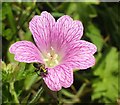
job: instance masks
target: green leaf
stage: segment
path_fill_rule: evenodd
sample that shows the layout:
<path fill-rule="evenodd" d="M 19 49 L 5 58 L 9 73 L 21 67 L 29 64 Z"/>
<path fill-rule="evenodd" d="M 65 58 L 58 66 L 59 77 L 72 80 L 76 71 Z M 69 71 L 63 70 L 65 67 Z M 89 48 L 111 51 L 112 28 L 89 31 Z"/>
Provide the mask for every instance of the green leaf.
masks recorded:
<path fill-rule="evenodd" d="M 94 73 L 94 74 L 98 76 L 98 75 L 102 77 L 101 78 L 105 76 L 103 75 L 108 76 L 108 74 L 111 75 L 113 75 L 113 72 L 118 72 L 118 56 L 117 49 L 113 47 L 114 48 L 108 48 L 105 53 L 103 58 L 102 54 L 101 56 L 100 54 L 101 57 L 99 59 L 101 62 L 98 61 L 99 65 L 99 67 L 98 67 L 97 68 Z M 97 65 L 98 66 L 97 63 L 94 68 L 96 68 Z"/>
<path fill-rule="evenodd" d="M 3 31 L 3 35 L 7 40 L 11 40 L 12 36 L 11 32 L 12 34 L 12 30 L 9 28 Z"/>
<path fill-rule="evenodd" d="M 64 15 L 63 13 L 56 12 L 52 12 L 52 15 L 55 17 L 60 17 Z"/>
<path fill-rule="evenodd" d="M 2 66 L 3 64 L 2 69 L 2 74 L 3 80 L 2 78 L 3 82 L 10 82 L 15 81 L 17 69 L 18 63 L 10 63 L 6 65 L 3 61 Z M 13 76 L 13 74 L 14 74 L 14 75 Z"/>
<path fill-rule="evenodd" d="M 36 74 L 32 74 L 31 76 L 27 76 L 25 80 L 24 87 L 25 85 L 25 90 L 29 90 L 33 84 L 34 84 L 38 77 L 38 75 Z"/>
<path fill-rule="evenodd" d="M 86 33 L 85 35 L 89 38 L 90 38 L 91 41 L 97 46 L 97 50 L 100 52 L 103 46 L 104 42 L 103 38 L 102 37 L 98 28 L 97 27 L 96 28 L 94 24 L 90 23 L 89 22 Z"/>
<path fill-rule="evenodd" d="M 5 10 L 7 10 L 6 13 L 10 26 L 12 28 L 12 32 L 15 33 L 17 29 L 16 24 L 16 23 L 13 13 L 12 9 L 9 3 L 5 3 L 4 6 L 5 4 Z"/>
<path fill-rule="evenodd" d="M 14 59 L 14 54 L 11 54 L 8 49 L 7 54 L 8 60 L 11 62 L 16 62 Z M 11 44 L 10 43 L 10 45 L 11 45 Z M 10 46 L 9 45 L 9 47 L 10 47 Z"/>
<path fill-rule="evenodd" d="M 96 66 L 92 69 L 94 69 L 94 75 L 98 77 L 95 79 L 94 79 L 92 87 L 94 88 L 94 90 L 92 96 L 92 100 L 98 99 L 100 100 L 101 98 L 102 102 L 115 102 L 118 96 L 118 54 L 117 49 L 113 47 L 111 48 L 108 47 L 108 48 L 104 54 L 104 56 L 101 54 L 98 58 L 100 59 L 98 60 L 97 61 L 98 65 L 97 63 Z"/>

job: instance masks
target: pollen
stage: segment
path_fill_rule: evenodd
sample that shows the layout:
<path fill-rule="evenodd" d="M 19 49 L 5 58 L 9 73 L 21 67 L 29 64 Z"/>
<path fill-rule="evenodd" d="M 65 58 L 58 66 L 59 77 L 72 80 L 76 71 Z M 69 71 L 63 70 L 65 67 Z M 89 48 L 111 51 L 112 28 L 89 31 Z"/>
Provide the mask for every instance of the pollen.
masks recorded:
<path fill-rule="evenodd" d="M 59 56 L 55 51 L 53 47 L 51 47 L 49 52 L 45 55 L 44 56 L 44 61 L 47 67 L 54 67 L 59 64 L 60 58 Z"/>

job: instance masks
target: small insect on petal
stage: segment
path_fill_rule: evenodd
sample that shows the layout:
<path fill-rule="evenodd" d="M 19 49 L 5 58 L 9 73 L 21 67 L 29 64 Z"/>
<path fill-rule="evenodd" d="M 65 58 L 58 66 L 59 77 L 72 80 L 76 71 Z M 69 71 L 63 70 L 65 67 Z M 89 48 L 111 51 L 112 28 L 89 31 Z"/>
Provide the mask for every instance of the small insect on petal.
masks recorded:
<path fill-rule="evenodd" d="M 33 66 L 36 68 L 35 71 L 39 76 L 43 76 L 42 77 L 47 75 L 48 74 L 47 70 L 48 71 L 46 67 L 45 69 L 45 65 L 40 63 L 33 63 Z M 38 74 L 38 72 L 39 72 L 39 73 Z"/>

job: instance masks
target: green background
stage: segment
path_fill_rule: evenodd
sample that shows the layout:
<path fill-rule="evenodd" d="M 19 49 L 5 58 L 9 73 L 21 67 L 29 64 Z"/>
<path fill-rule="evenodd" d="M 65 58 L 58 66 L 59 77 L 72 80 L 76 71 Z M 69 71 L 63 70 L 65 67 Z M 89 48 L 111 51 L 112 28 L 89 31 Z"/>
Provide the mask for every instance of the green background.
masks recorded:
<path fill-rule="evenodd" d="M 2 10 L 0 14 L 3 14 L 1 19 L 2 23 L 2 103 L 6 103 L 11 105 L 13 103 L 23 103 L 27 105 L 31 103 L 48 103 L 46 104 L 55 103 L 63 105 L 67 103 L 71 104 L 83 103 L 92 104 L 96 103 L 100 103 L 104 105 L 108 103 L 114 103 L 114 104 L 118 102 L 120 97 L 120 93 L 118 90 L 118 78 L 119 74 L 118 67 L 120 40 L 120 33 L 119 26 L 120 22 L 119 15 L 119 5 L 116 1 L 116 3 L 84 2 L 56 2 L 52 3 L 48 2 L 15 2 L 11 3 L 4 2 L 2 5 Z M 54 16 L 56 20 L 61 16 L 66 14 L 70 16 L 75 20 L 81 20 L 84 26 L 84 34 L 82 39 L 93 43 L 97 46 L 98 51 L 95 55 L 96 61 L 96 65 L 93 67 L 86 70 L 80 70 L 74 72 L 74 81 L 73 85 L 69 88 L 63 89 L 57 93 L 52 92 L 49 90 L 44 89 L 46 88 L 41 89 L 42 85 L 42 79 L 34 72 L 34 68 L 32 64 L 20 63 L 14 60 L 14 55 L 10 54 L 8 50 L 11 44 L 15 42 L 20 40 L 24 40 L 33 41 L 32 35 L 28 27 L 29 22 L 34 15 L 40 15 L 41 12 L 45 10 L 49 12 Z M 58 97 L 56 99 L 56 93 Z"/>

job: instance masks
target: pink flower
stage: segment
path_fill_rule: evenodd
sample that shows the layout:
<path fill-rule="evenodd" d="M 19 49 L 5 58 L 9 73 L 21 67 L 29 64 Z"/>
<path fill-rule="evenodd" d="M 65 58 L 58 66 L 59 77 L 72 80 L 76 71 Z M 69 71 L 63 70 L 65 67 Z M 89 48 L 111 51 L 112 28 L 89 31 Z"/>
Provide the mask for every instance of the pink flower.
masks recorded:
<path fill-rule="evenodd" d="M 73 82 L 73 70 L 76 69 L 86 69 L 93 66 L 95 63 L 95 59 L 93 55 L 95 53 L 97 49 L 95 45 L 89 42 L 79 39 L 82 37 L 83 33 L 83 26 L 81 22 L 77 20 L 72 21 L 74 20 L 69 16 L 65 15 L 61 17 L 56 21 L 55 20 L 51 14 L 45 11 L 41 13 L 41 16 L 35 15 L 29 24 L 29 28 L 32 33 L 33 37 L 35 41 L 35 45 L 31 42 L 27 41 L 19 41 L 15 43 L 10 47 L 9 51 L 14 54 L 15 54 L 15 58 L 14 59 L 20 62 L 32 63 L 35 62 L 43 63 L 47 69 L 48 74 L 46 76 L 42 76 L 45 82 L 50 89 L 54 91 L 59 91 L 62 87 L 67 88 L 71 86 Z"/>

